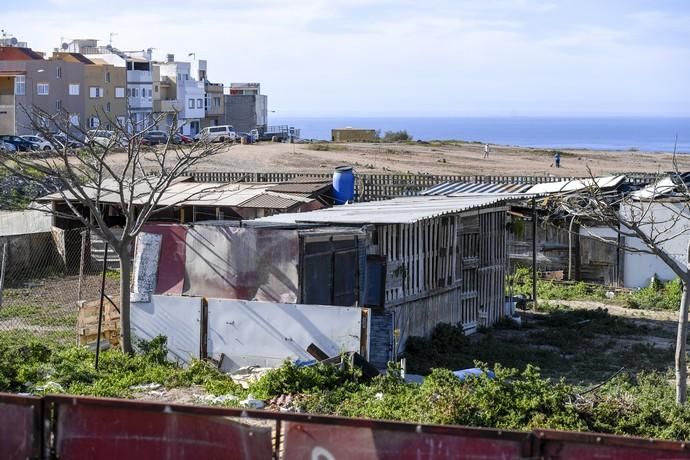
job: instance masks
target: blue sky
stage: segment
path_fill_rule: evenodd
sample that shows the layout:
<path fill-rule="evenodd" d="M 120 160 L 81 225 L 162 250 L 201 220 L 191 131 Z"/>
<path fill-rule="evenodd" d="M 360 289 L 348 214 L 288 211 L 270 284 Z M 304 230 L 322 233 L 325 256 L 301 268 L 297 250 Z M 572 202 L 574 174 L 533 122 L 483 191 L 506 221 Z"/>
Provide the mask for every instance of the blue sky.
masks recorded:
<path fill-rule="evenodd" d="M 583 0 L 448 0 L 407 1 L 403 0 L 261 0 L 136 1 L 98 2 L 78 0 L 2 0 L 0 27 L 38 50 L 49 51 L 72 38 L 96 38 L 107 44 L 110 32 L 114 32 L 113 45 L 121 49 L 155 48 L 154 55 L 161 59 L 170 51 L 181 59 L 193 52 L 200 59 L 209 60 L 209 79 L 222 82 L 259 81 L 277 115 L 420 116 L 531 116 L 644 115 L 661 116 L 690 115 L 690 0 Z"/>

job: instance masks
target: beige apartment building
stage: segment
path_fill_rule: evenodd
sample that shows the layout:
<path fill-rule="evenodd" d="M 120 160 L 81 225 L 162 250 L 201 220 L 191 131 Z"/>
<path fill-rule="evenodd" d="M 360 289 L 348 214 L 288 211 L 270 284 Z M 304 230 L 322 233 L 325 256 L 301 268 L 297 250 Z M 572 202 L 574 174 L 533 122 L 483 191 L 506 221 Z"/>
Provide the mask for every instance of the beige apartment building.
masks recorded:
<path fill-rule="evenodd" d="M 35 130 L 28 115 L 36 108 L 49 114 L 61 113 L 68 117 L 70 122 L 85 129 L 97 127 L 112 129 L 118 121 L 124 124 L 127 115 L 126 92 L 126 76 L 125 69 L 112 66 L 106 63 L 94 62 L 77 53 L 54 53 L 50 60 L 28 48 L 10 47 L 0 47 L 0 134 L 33 134 Z"/>

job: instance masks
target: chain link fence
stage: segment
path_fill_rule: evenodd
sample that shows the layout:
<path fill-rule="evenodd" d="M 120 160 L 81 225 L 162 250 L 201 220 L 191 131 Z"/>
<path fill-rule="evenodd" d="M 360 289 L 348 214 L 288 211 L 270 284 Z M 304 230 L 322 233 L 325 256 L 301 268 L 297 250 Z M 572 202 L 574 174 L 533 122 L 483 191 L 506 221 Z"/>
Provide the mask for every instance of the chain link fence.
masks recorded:
<path fill-rule="evenodd" d="M 78 336 L 77 321 L 80 304 L 97 302 L 100 298 L 103 270 L 104 244 L 86 232 L 79 230 L 53 230 L 49 232 L 0 237 L 0 336 L 33 337 L 45 342 L 68 344 L 76 344 Z M 119 297 L 119 273 L 117 260 L 111 251 L 108 255 L 109 262 L 105 272 L 105 292 L 112 300 Z"/>

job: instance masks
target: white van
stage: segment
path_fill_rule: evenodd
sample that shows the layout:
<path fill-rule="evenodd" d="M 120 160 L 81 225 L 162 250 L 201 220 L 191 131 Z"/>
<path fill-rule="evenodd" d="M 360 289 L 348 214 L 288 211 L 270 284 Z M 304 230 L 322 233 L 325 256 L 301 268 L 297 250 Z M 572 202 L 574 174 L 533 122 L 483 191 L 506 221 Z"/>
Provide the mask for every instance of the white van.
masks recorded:
<path fill-rule="evenodd" d="M 197 141 L 202 140 L 208 142 L 223 142 L 228 141 L 235 142 L 237 135 L 232 125 L 218 125 L 220 126 L 215 126 L 203 128 L 200 133 L 194 136 L 194 140 Z"/>

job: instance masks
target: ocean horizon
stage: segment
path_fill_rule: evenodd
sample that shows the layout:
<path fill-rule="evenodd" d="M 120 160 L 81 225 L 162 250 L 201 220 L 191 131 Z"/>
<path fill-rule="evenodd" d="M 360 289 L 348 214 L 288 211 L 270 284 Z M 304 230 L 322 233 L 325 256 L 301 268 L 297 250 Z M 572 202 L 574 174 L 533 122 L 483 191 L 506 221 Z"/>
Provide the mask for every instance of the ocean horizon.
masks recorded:
<path fill-rule="evenodd" d="M 405 130 L 416 140 L 457 140 L 523 147 L 546 148 L 636 151 L 647 152 L 672 152 L 677 134 L 678 138 L 676 150 L 680 153 L 690 153 L 690 117 L 395 117 L 305 117 L 269 116 L 269 125 L 289 125 L 299 129 L 301 139 L 331 140 L 331 129 L 349 127 L 375 129 L 381 132 Z"/>

